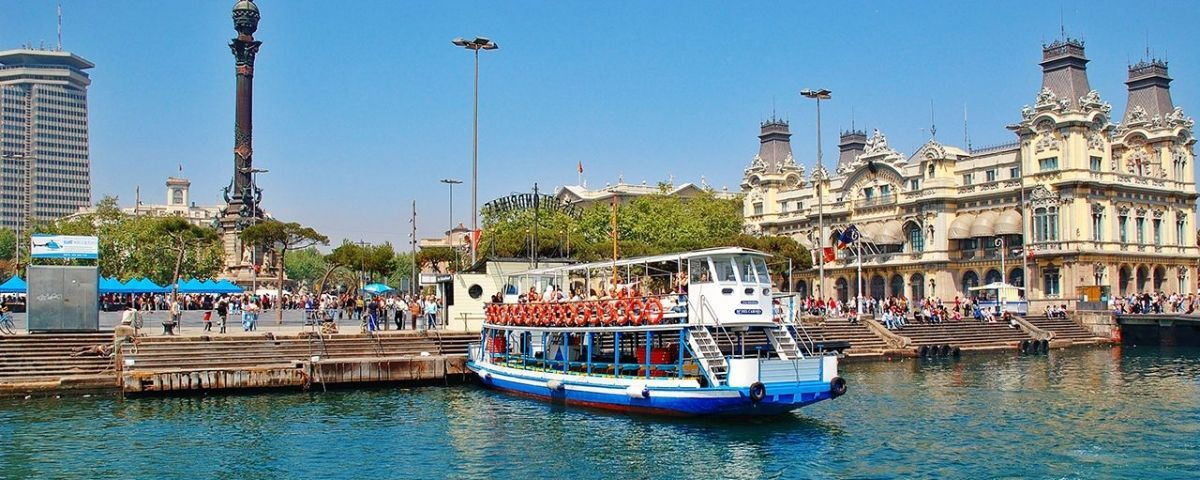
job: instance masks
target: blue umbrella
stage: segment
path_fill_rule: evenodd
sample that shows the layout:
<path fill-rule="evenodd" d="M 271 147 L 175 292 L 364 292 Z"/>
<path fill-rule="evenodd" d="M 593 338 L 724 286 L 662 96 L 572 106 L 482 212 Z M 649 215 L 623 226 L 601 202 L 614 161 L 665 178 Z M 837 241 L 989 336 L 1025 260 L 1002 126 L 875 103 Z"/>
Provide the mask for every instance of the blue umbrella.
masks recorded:
<path fill-rule="evenodd" d="M 362 291 L 372 294 L 376 295 L 394 291 L 395 289 L 384 284 L 378 283 L 372 283 L 374 284 L 369 284 L 363 287 Z"/>

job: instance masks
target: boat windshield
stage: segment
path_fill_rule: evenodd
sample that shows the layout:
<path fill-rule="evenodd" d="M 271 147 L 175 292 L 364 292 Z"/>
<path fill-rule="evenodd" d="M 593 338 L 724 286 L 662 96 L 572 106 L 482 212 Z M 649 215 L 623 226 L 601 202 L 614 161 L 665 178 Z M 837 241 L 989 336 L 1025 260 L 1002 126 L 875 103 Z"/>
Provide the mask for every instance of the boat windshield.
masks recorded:
<path fill-rule="evenodd" d="M 744 255 L 736 257 L 736 261 L 740 268 L 742 283 L 752 284 L 754 283 L 767 284 L 771 283 L 769 277 L 764 260 L 759 257 Z"/>
<path fill-rule="evenodd" d="M 764 284 L 770 284 L 771 280 L 769 274 L 765 261 L 762 257 L 753 257 L 757 272 L 758 273 L 759 283 Z"/>
<path fill-rule="evenodd" d="M 730 257 L 714 257 L 713 260 L 714 267 L 716 268 L 718 281 L 722 283 L 737 283 L 738 280 L 736 275 L 737 269 L 734 262 L 734 259 Z"/>

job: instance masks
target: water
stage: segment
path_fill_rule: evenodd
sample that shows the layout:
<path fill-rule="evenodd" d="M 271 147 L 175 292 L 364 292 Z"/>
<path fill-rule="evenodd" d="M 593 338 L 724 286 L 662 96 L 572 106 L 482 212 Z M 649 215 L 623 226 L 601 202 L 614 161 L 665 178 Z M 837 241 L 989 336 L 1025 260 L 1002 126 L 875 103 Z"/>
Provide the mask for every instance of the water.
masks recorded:
<path fill-rule="evenodd" d="M 557 407 L 467 386 L 157 399 L 90 398 L 15 400 L 0 403 L 0 478 L 501 478 L 887 478 L 892 477 L 997 478 L 1200 478 L 1200 349 L 1115 348 L 1059 350 L 1047 356 L 985 355 L 956 360 L 879 362 L 842 365 L 851 393 L 786 416 L 752 419 L 660 419 Z"/>

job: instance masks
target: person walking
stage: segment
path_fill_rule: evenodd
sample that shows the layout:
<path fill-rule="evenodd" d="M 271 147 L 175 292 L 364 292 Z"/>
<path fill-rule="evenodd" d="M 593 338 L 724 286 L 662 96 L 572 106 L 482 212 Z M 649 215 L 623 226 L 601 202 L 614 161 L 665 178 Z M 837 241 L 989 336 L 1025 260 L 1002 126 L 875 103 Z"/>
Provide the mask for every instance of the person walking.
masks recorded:
<path fill-rule="evenodd" d="M 206 310 L 203 317 L 203 332 L 212 332 L 212 316 L 213 312 L 210 310 Z"/>
<path fill-rule="evenodd" d="M 415 330 L 418 329 L 418 325 L 423 312 L 423 308 L 422 303 L 419 297 L 415 296 L 410 299 L 409 306 L 409 313 L 408 318 L 410 322 L 411 328 Z"/>
<path fill-rule="evenodd" d="M 167 322 L 163 322 L 163 335 L 175 335 L 174 330 L 180 323 L 182 312 L 182 304 L 178 296 L 175 296 L 171 301 L 169 307 L 169 319 Z"/>
<path fill-rule="evenodd" d="M 378 299 L 371 299 L 367 304 L 367 331 L 372 332 L 379 330 L 378 319 L 379 313 L 380 311 Z"/>
<path fill-rule="evenodd" d="M 431 296 L 427 298 L 424 309 L 426 316 L 426 329 L 437 329 L 437 323 L 438 303 L 436 297 Z"/>

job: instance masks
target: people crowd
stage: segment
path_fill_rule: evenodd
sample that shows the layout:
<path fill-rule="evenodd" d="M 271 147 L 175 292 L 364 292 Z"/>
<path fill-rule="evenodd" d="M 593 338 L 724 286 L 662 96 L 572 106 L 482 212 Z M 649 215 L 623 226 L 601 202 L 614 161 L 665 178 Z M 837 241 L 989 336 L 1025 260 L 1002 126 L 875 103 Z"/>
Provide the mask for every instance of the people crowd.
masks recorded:
<path fill-rule="evenodd" d="M 1118 314 L 1152 314 L 1175 313 L 1191 314 L 1200 308 L 1200 297 L 1194 294 L 1182 294 L 1176 293 L 1168 294 L 1161 292 L 1151 292 L 1133 293 L 1123 297 L 1115 297 L 1112 303 L 1112 310 Z"/>

